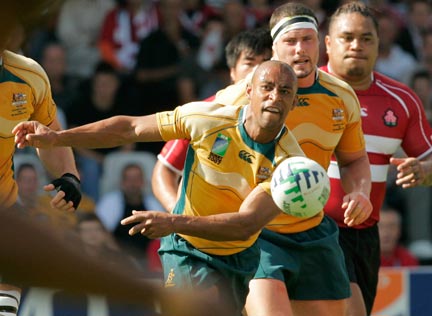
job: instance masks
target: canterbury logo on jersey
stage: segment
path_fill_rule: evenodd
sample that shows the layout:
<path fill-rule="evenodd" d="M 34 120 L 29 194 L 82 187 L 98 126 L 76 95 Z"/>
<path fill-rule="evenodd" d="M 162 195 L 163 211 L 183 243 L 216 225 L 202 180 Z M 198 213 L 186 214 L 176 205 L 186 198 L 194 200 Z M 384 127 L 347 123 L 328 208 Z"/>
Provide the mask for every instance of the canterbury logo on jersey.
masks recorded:
<path fill-rule="evenodd" d="M 297 98 L 297 106 L 308 106 L 310 105 L 309 100 L 309 98 L 304 98 L 301 97 Z"/>
<path fill-rule="evenodd" d="M 243 160 L 244 160 L 249 163 L 252 163 L 252 159 L 256 158 L 250 153 L 244 150 L 241 150 L 239 153 L 239 157 Z"/>

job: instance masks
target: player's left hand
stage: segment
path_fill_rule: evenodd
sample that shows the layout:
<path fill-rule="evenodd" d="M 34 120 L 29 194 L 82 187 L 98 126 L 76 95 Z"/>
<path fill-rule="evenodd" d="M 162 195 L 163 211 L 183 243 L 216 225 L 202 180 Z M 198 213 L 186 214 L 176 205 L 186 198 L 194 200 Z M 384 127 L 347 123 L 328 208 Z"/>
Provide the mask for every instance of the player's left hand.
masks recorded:
<path fill-rule="evenodd" d="M 21 149 L 30 146 L 41 148 L 50 148 L 53 144 L 57 135 L 55 131 L 37 121 L 26 121 L 18 124 L 13 128 L 12 132 L 15 136 L 15 143 L 17 147 Z"/>
<path fill-rule="evenodd" d="M 369 198 L 365 194 L 361 192 L 352 192 L 346 195 L 345 194 L 341 208 L 345 210 L 344 215 L 344 222 L 347 226 L 352 227 L 358 225 L 362 223 L 367 219 L 368 219 L 371 213 L 373 208 Z"/>
<path fill-rule="evenodd" d="M 73 211 L 77 209 L 81 200 L 82 195 L 80 189 L 80 182 L 78 178 L 70 173 L 67 173 L 56 179 L 49 184 L 43 187 L 45 191 L 52 191 L 56 190 L 58 192 L 51 201 L 51 206 L 57 209 L 67 211 Z"/>
<path fill-rule="evenodd" d="M 396 166 L 397 170 L 397 175 L 396 184 L 405 188 L 410 188 L 422 185 L 425 180 L 425 172 L 422 165 L 421 161 L 416 158 L 395 158 L 390 158 L 390 163 L 395 166 Z"/>
<path fill-rule="evenodd" d="M 132 211 L 132 215 L 122 220 L 121 223 L 123 225 L 138 223 L 132 227 L 129 231 L 129 235 L 134 235 L 139 233 L 149 238 L 158 238 L 166 236 L 174 232 L 173 225 L 172 217 L 176 216 L 169 213 L 162 212 L 156 211 L 137 211 Z"/>

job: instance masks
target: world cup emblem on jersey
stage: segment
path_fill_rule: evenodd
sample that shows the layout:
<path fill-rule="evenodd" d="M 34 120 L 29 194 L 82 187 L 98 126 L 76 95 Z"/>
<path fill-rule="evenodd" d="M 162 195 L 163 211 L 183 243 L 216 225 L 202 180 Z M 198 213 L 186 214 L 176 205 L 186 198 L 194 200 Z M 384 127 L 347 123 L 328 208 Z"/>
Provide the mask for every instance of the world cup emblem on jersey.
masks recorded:
<path fill-rule="evenodd" d="M 222 162 L 222 158 L 224 157 L 228 148 L 231 138 L 220 133 L 219 133 L 216 138 L 214 143 L 213 144 L 211 151 L 208 157 L 208 159 L 217 164 L 219 164 Z"/>

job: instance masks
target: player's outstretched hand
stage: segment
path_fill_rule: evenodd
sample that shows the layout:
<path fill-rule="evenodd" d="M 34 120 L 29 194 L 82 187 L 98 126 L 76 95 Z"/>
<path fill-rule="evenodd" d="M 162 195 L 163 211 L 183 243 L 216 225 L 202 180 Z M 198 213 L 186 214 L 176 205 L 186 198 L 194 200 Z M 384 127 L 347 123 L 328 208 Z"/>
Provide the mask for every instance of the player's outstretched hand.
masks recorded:
<path fill-rule="evenodd" d="M 134 235 L 140 233 L 145 236 L 149 238 L 158 238 L 166 236 L 174 232 L 173 217 L 177 215 L 158 211 L 137 211 L 132 211 L 132 215 L 122 220 L 121 223 L 122 225 L 126 225 L 138 223 L 132 227 L 129 231 L 129 235 Z"/>
<path fill-rule="evenodd" d="M 51 191 L 56 190 L 57 194 L 53 198 L 50 203 L 52 207 L 61 210 L 68 211 L 72 211 L 76 210 L 79 205 L 82 196 L 80 188 L 80 181 L 74 174 L 67 173 L 56 179 L 49 184 L 43 187 L 45 191 Z"/>
<path fill-rule="evenodd" d="M 409 157 L 411 158 L 396 158 L 392 157 L 389 162 L 397 168 L 397 173 L 396 184 L 405 188 L 409 188 L 418 186 L 423 184 L 426 176 L 421 161 L 415 158 Z"/>
<path fill-rule="evenodd" d="M 344 196 L 342 207 L 345 210 L 344 215 L 344 223 L 350 227 L 358 225 L 362 223 L 367 219 L 368 219 L 371 213 L 373 208 L 369 198 L 365 194 L 361 192 L 352 192 Z"/>
<path fill-rule="evenodd" d="M 55 131 L 36 121 L 28 121 L 20 123 L 13 128 L 12 132 L 15 136 L 15 143 L 19 149 L 31 146 L 41 148 L 47 148 L 52 147 L 57 136 Z"/>

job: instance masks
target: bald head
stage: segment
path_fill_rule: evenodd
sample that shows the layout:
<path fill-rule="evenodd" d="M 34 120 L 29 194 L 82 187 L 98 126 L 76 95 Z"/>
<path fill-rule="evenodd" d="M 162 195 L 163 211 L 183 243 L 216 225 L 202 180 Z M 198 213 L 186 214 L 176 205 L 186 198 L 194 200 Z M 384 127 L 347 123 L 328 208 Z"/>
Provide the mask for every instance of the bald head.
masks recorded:
<path fill-rule="evenodd" d="M 252 80 L 252 84 L 259 83 L 265 75 L 271 72 L 277 71 L 281 80 L 287 82 L 285 83 L 291 82 L 290 86 L 295 89 L 295 94 L 297 91 L 297 77 L 291 66 L 284 62 L 280 61 L 273 60 L 269 60 L 262 63 L 257 67 L 253 75 Z"/>

